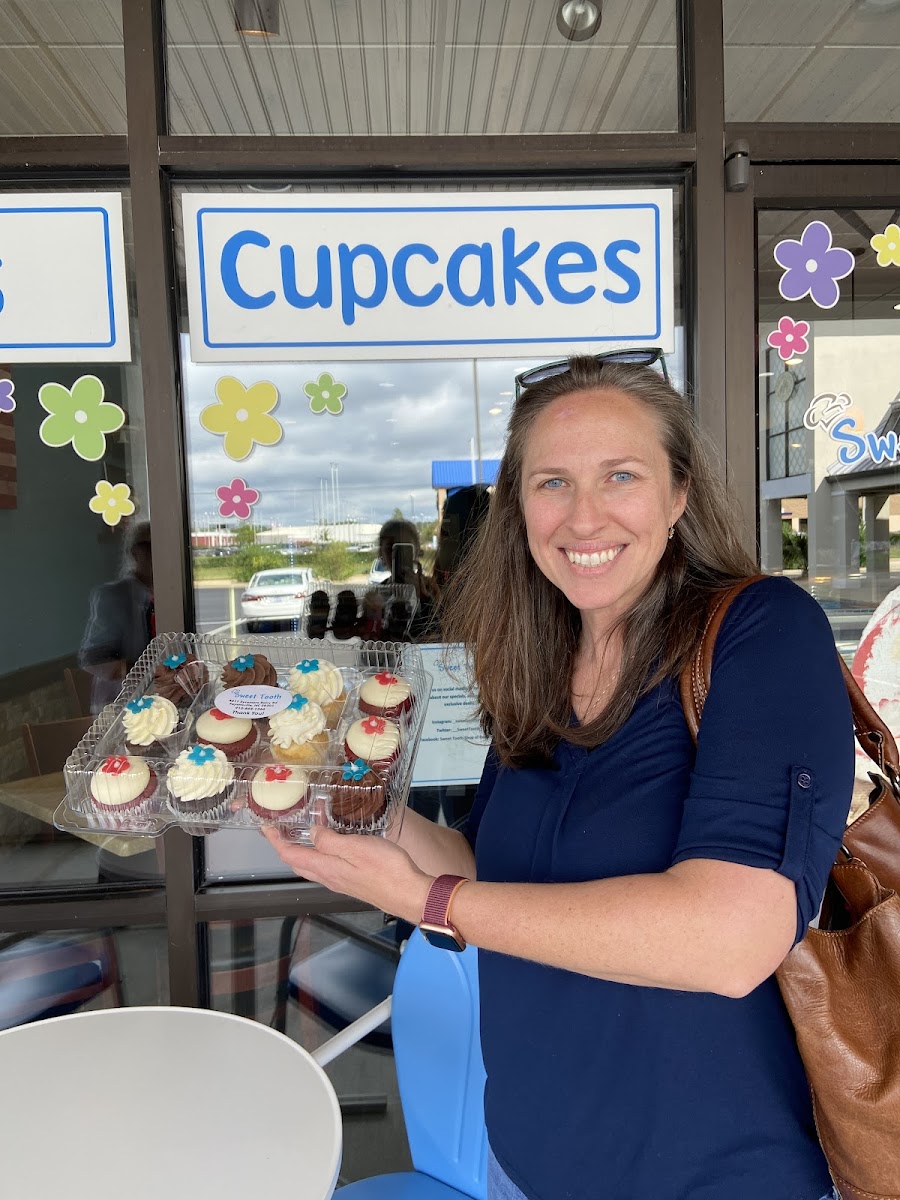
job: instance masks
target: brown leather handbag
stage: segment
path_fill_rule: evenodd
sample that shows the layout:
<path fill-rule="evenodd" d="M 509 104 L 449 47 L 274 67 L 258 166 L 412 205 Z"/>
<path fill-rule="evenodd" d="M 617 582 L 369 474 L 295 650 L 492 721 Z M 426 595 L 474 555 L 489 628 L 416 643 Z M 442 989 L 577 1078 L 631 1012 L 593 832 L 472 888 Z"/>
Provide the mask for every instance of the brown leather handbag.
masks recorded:
<path fill-rule="evenodd" d="M 874 711 L 841 658 L 841 666 L 851 702 L 857 741 L 879 770 L 869 772 L 873 787 L 867 808 L 846 828 L 841 852 L 832 869 L 819 922 L 789 954 L 776 974 L 810 1084 L 818 1135 L 841 1200 L 900 1200 L 900 863 L 900 759 L 894 737 Z M 762 575 L 738 583 L 714 598 L 700 648 L 680 676 L 681 697 L 687 722 L 695 741 L 709 688 L 715 639 L 730 604 L 737 594 Z"/>

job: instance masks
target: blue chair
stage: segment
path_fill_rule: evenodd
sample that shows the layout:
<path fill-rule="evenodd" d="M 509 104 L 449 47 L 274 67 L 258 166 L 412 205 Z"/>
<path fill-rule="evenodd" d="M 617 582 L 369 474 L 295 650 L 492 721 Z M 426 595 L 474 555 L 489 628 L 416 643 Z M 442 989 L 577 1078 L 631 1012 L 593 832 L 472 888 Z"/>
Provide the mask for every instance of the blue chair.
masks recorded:
<path fill-rule="evenodd" d="M 477 953 L 473 946 L 459 954 L 430 947 L 416 929 L 407 944 L 397 969 L 392 998 L 392 1033 L 400 1095 L 414 1171 L 373 1177 L 349 1184 L 335 1193 L 346 1200 L 485 1200 L 487 1142 L 483 1104 L 485 1076 L 480 1043 Z"/>
<path fill-rule="evenodd" d="M 28 936 L 14 935 L 0 945 L 0 1030 L 44 1019 L 73 1013 L 108 990 L 114 1007 L 123 1005 L 115 941 L 111 933 L 88 938 L 47 935 Z"/>

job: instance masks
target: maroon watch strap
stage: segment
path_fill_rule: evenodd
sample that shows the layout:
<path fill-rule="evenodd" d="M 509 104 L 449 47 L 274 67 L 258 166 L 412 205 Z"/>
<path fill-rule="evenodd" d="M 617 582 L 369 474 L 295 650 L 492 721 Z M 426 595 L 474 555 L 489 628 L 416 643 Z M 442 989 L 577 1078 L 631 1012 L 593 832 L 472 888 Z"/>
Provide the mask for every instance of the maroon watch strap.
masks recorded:
<path fill-rule="evenodd" d="M 431 887 L 426 902 L 422 922 L 430 925 L 450 927 L 449 914 L 450 903 L 457 889 L 468 880 L 464 877 L 448 874 L 437 876 Z"/>

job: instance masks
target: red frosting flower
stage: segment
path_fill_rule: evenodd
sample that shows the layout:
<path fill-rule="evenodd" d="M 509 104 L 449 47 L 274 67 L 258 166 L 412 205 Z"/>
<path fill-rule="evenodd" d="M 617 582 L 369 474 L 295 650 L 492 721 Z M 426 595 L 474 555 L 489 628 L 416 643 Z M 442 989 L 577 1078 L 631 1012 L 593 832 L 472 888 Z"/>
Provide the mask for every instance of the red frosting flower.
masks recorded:
<path fill-rule="evenodd" d="M 210 710 L 210 714 L 215 720 L 222 721 L 231 719 L 229 715 L 215 707 Z"/>
<path fill-rule="evenodd" d="M 266 782 L 280 781 L 284 781 L 290 778 L 291 774 L 290 768 L 283 766 L 278 766 L 265 768 L 264 777 Z"/>
<path fill-rule="evenodd" d="M 120 775 L 128 770 L 130 766 L 129 758 L 125 756 L 111 756 L 106 759 L 101 769 L 103 773 L 116 775 Z"/>
<path fill-rule="evenodd" d="M 385 732 L 385 722 L 383 718 L 372 716 L 362 721 L 362 728 L 365 733 L 371 735 L 379 735 Z"/>
<path fill-rule="evenodd" d="M 398 681 L 397 677 L 385 671 L 378 674 L 373 678 L 381 685 L 387 687 L 394 684 Z"/>

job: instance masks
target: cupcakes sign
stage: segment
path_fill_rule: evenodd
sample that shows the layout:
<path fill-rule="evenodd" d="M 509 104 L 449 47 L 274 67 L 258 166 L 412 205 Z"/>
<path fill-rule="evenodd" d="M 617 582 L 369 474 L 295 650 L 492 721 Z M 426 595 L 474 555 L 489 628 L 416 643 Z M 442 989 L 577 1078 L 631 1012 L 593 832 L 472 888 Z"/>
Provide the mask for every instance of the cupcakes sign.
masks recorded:
<path fill-rule="evenodd" d="M 241 718 L 262 719 L 283 711 L 291 705 L 293 698 L 291 692 L 274 686 L 259 684 L 250 684 L 229 688 L 219 693 L 216 697 L 215 704 L 218 709 L 229 716 Z"/>

